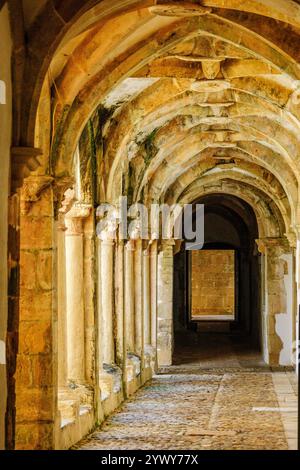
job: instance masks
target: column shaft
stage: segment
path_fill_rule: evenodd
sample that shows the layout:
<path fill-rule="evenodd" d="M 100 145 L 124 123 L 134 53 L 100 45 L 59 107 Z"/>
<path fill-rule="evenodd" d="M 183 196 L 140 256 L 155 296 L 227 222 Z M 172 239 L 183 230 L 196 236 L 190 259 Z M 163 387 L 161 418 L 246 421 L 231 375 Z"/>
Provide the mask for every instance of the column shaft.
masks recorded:
<path fill-rule="evenodd" d="M 173 340 L 173 248 L 174 242 L 170 240 L 162 242 L 162 248 L 158 257 L 158 276 L 157 283 L 158 287 L 157 296 L 157 346 L 158 364 L 159 366 L 172 364 Z"/>
<path fill-rule="evenodd" d="M 134 254 L 134 281 L 135 303 L 135 352 L 141 357 L 143 349 L 143 265 L 142 267 L 143 260 L 142 243 L 141 239 L 135 241 L 136 248 Z"/>
<path fill-rule="evenodd" d="M 150 304 L 151 312 L 151 344 L 154 349 L 156 349 L 157 337 L 157 255 L 158 257 L 157 248 L 157 241 L 153 241 L 150 247 L 150 277 L 151 275 L 150 284 L 150 294 L 151 300 Z"/>
<path fill-rule="evenodd" d="M 66 305 L 66 265 L 65 232 L 66 228 L 63 222 L 59 222 L 57 230 L 57 292 L 58 314 L 58 386 L 63 387 L 67 385 L 67 321 L 66 314 L 67 316 Z"/>
<path fill-rule="evenodd" d="M 150 259 L 148 250 L 144 250 L 143 253 L 143 303 L 144 325 L 144 342 L 145 346 L 151 345 L 151 321 L 150 288 Z"/>
<path fill-rule="evenodd" d="M 66 219 L 66 224 L 68 228 L 66 235 L 66 268 L 67 276 L 66 289 L 67 311 L 67 323 L 68 339 L 67 343 L 68 355 L 68 379 L 79 383 L 85 381 L 85 358 L 84 335 L 84 313 L 83 290 L 83 246 L 82 219 Z"/>
<path fill-rule="evenodd" d="M 124 275 L 124 241 L 119 241 L 116 250 L 115 277 L 115 295 L 116 317 L 116 359 L 118 364 L 122 364 L 123 360 L 124 336 L 124 327 L 123 323 L 124 309 L 124 285 L 123 281 Z"/>
<path fill-rule="evenodd" d="M 127 352 L 135 352 L 135 325 L 134 314 L 135 316 L 134 307 L 135 307 L 134 303 L 134 242 L 130 240 L 127 242 L 125 252 L 125 317 L 125 321 L 124 325 L 125 333 L 125 347 Z"/>
<path fill-rule="evenodd" d="M 114 349 L 113 326 L 113 310 L 114 306 L 113 299 L 113 258 L 114 242 L 110 240 L 101 241 L 101 307 L 102 329 L 101 327 L 102 338 L 103 363 L 111 365 L 114 361 Z"/>

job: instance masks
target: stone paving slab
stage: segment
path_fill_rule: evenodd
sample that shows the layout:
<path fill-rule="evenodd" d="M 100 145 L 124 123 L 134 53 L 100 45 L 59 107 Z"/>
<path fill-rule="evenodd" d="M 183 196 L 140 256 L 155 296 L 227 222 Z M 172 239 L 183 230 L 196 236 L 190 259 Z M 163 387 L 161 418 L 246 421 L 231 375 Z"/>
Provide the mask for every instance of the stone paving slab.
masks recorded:
<path fill-rule="evenodd" d="M 164 450 L 176 449 L 191 450 L 220 450 L 286 450 L 294 445 L 294 423 L 283 417 L 279 409 L 278 395 L 273 384 L 291 383 L 287 372 L 276 372 L 275 383 L 271 372 L 261 371 L 222 371 L 191 373 L 172 373 L 157 375 L 132 398 L 125 402 L 119 410 L 107 420 L 91 435 L 76 445 L 74 449 L 105 450 L 153 449 Z"/>

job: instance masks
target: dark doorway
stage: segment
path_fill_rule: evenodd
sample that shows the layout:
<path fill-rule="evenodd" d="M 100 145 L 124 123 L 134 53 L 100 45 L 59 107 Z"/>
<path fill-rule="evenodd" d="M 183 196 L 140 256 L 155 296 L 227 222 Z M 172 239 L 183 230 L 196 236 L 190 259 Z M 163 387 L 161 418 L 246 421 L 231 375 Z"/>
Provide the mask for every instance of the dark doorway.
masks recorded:
<path fill-rule="evenodd" d="M 192 309 L 193 293 L 193 286 L 204 287 L 199 295 L 207 311 L 202 313 L 214 313 L 214 307 L 217 315 L 218 298 L 227 297 L 226 287 L 229 283 L 227 272 L 233 267 L 215 265 L 214 269 L 209 270 L 208 261 L 203 264 L 196 270 L 192 260 L 201 257 L 193 256 L 191 251 L 186 251 L 183 242 L 180 252 L 175 255 L 174 264 L 174 331 L 175 335 L 174 364 L 186 363 L 191 355 L 200 364 L 213 363 L 224 354 L 231 357 L 235 356 L 233 363 L 237 365 L 236 354 L 251 364 L 258 361 L 261 342 L 260 295 L 260 258 L 255 241 L 258 237 L 258 230 L 256 218 L 253 209 L 243 200 L 234 196 L 222 194 L 211 194 L 199 199 L 194 203 L 204 204 L 205 224 L 203 249 L 206 254 L 205 260 L 214 259 L 219 260 L 219 264 L 230 258 L 226 254 L 234 256 L 234 287 L 230 281 L 230 291 L 234 288 L 234 300 L 228 309 L 229 301 L 225 302 L 228 311 L 218 312 L 224 314 L 221 319 L 216 316 L 195 316 L 195 308 Z M 230 319 L 225 315 L 233 310 L 234 303 L 234 310 Z"/>

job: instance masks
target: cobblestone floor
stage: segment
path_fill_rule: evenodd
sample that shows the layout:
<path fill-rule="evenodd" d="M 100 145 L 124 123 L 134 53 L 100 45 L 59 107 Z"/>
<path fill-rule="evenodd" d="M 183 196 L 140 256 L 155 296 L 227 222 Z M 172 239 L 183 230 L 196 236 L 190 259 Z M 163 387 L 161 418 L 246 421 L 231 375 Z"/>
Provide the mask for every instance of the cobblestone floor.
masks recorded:
<path fill-rule="evenodd" d="M 264 368 L 255 367 L 251 358 L 248 368 L 240 364 L 237 356 L 227 363 L 223 355 L 223 368 L 216 367 L 213 361 L 206 363 L 212 368 L 204 370 L 189 362 L 187 348 L 182 355 L 186 358 L 185 363 L 179 370 L 179 360 L 177 356 L 177 366 L 169 368 L 168 373 L 157 375 L 132 398 L 124 403 L 120 410 L 113 415 L 95 432 L 76 446 L 77 449 L 124 449 L 182 449 L 186 450 L 197 449 L 215 450 L 222 449 L 242 449 L 253 450 L 258 449 L 281 450 L 294 448 L 296 424 L 295 417 L 295 381 L 293 373 L 281 372 L 274 373 Z M 278 409 L 285 405 L 283 413 Z"/>

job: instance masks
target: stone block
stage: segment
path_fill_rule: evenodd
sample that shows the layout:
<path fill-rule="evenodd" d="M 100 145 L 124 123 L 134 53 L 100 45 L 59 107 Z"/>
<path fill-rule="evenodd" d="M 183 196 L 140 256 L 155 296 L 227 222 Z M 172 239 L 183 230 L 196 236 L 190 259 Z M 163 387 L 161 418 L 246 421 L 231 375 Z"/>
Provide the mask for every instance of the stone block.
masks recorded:
<path fill-rule="evenodd" d="M 20 223 L 20 243 L 21 249 L 27 250 L 37 249 L 41 249 L 52 248 L 52 241 L 53 219 L 50 217 L 42 217 L 22 216 Z"/>
<path fill-rule="evenodd" d="M 53 261 L 52 250 L 50 251 L 43 251 L 39 252 L 37 259 L 37 279 L 39 288 L 46 290 L 50 290 L 52 287 L 52 275 Z"/>
<path fill-rule="evenodd" d="M 48 354 L 51 352 L 51 342 L 52 338 L 51 329 L 51 323 L 48 321 L 41 321 L 37 322 L 29 321 L 23 321 L 20 323 L 19 336 L 19 352 L 25 354 L 37 354 L 41 353 Z"/>
<path fill-rule="evenodd" d="M 16 434 L 15 438 L 16 442 L 16 450 L 52 450 L 54 445 L 53 440 L 53 435 L 54 427 L 52 423 L 37 423 L 33 424 L 29 423 L 18 423 L 16 427 Z"/>
<path fill-rule="evenodd" d="M 30 356 L 22 354 L 17 355 L 17 365 L 15 378 L 17 383 L 21 386 L 28 387 L 32 386 L 33 381 L 32 378 L 32 366 Z"/>
<path fill-rule="evenodd" d="M 53 419 L 54 401 L 54 388 L 43 388 L 39 389 L 31 388 L 26 388 L 18 384 L 17 383 L 16 392 L 16 407 L 17 411 L 16 420 L 17 422 L 28 421 L 26 422 L 40 421 L 45 420 L 50 421 Z"/>
<path fill-rule="evenodd" d="M 20 254 L 20 273 L 21 271 L 20 280 L 20 286 L 29 289 L 36 289 L 36 275 L 37 261 L 35 253 L 29 252 L 22 250 Z"/>
<path fill-rule="evenodd" d="M 38 354 L 30 356 L 31 362 L 31 368 L 32 380 L 33 386 L 40 387 L 45 387 L 50 385 L 54 385 L 55 379 L 54 381 L 53 364 L 54 359 L 52 354 Z"/>
<path fill-rule="evenodd" d="M 52 305 L 53 301 L 52 296 L 52 291 L 46 292 L 38 292 L 31 290 L 21 289 L 20 294 L 20 319 L 24 321 L 42 320 L 43 321 L 50 320 L 52 317 Z"/>

